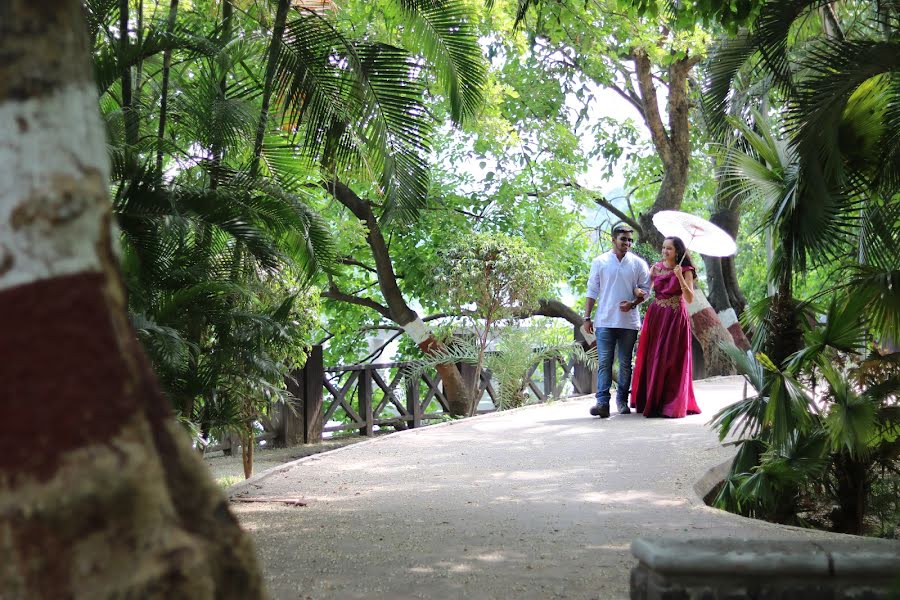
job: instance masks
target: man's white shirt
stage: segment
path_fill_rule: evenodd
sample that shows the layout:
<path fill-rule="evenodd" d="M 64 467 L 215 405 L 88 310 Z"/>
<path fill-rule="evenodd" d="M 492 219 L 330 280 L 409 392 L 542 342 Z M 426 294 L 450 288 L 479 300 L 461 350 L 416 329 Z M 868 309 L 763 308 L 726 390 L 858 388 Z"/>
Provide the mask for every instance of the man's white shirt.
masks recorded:
<path fill-rule="evenodd" d="M 637 308 L 623 313 L 619 308 L 619 303 L 624 300 L 635 300 L 634 288 L 642 288 L 649 297 L 650 283 L 650 272 L 646 262 L 631 252 L 627 252 L 620 261 L 611 250 L 595 258 L 592 262 L 587 288 L 587 297 L 596 299 L 596 308 L 593 321 L 595 329 L 601 327 L 631 329 L 639 330 L 641 326 L 640 314 Z"/>

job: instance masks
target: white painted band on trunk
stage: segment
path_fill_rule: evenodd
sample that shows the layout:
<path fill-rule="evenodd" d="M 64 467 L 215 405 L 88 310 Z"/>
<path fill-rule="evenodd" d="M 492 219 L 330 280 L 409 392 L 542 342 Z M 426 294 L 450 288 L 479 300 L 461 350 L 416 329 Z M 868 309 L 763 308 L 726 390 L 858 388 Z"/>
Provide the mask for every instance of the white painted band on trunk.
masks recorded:
<path fill-rule="evenodd" d="M 687 306 L 689 315 L 691 316 L 707 308 L 712 308 L 701 289 L 694 287 L 694 300 Z"/>
<path fill-rule="evenodd" d="M 420 344 L 428 339 L 431 335 L 430 329 L 418 316 L 415 320 L 402 326 L 405 332 L 413 339 L 416 344 Z"/>
<path fill-rule="evenodd" d="M 738 321 L 735 311 L 730 307 L 725 310 L 718 313 L 719 318 L 725 328 L 728 328 L 737 323 Z"/>
<path fill-rule="evenodd" d="M 53 94 L 24 100 L 6 99 L 0 102 L 0 290 L 41 280 L 84 272 L 96 272 L 102 269 L 98 248 L 104 237 L 111 235 L 109 220 L 103 217 L 111 211 L 108 196 L 109 169 L 104 127 L 99 117 L 96 87 L 90 82 L 66 85 Z"/>

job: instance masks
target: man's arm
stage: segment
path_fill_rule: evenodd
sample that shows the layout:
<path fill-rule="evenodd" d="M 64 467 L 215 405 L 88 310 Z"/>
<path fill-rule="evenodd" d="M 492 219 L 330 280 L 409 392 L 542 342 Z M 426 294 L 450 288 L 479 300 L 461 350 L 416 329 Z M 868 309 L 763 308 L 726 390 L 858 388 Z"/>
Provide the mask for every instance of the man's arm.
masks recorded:
<path fill-rule="evenodd" d="M 584 321 L 584 325 L 587 332 L 593 334 L 594 331 L 592 318 L 591 316 L 600 290 L 599 279 L 599 265 L 598 261 L 593 261 L 592 263 L 587 286 L 587 291 L 585 303 Z"/>
<path fill-rule="evenodd" d="M 637 298 L 636 304 L 639 304 L 644 301 L 649 294 L 651 285 L 649 266 L 642 260 L 640 260 L 639 271 L 635 288 L 634 293 Z"/>

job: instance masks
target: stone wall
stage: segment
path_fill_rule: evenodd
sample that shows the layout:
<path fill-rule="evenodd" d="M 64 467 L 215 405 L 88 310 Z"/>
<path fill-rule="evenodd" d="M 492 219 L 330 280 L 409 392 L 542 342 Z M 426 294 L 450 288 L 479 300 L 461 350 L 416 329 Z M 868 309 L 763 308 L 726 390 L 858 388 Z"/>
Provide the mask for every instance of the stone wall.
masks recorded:
<path fill-rule="evenodd" d="M 632 545 L 632 552 L 640 562 L 631 572 L 631 600 L 883 600 L 900 598 L 900 542 L 849 537 L 845 540 L 809 541 L 718 539 L 636 539 Z"/>

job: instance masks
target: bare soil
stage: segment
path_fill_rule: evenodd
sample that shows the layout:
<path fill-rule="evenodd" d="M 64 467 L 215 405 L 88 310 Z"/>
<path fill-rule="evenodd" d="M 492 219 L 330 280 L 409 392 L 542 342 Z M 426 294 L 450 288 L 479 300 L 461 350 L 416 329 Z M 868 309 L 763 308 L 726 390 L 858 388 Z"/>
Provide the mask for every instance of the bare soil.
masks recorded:
<path fill-rule="evenodd" d="M 370 439 L 362 436 L 353 435 L 329 439 L 317 444 L 308 444 L 300 446 L 287 448 L 257 448 L 254 454 L 254 474 L 260 473 L 277 466 L 301 458 L 317 454 Z M 234 484 L 244 479 L 241 451 L 230 455 L 219 452 L 204 456 L 204 460 L 210 469 L 212 476 L 223 488 Z"/>

